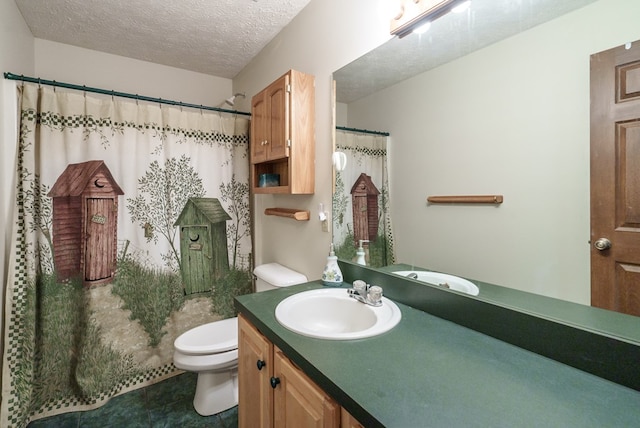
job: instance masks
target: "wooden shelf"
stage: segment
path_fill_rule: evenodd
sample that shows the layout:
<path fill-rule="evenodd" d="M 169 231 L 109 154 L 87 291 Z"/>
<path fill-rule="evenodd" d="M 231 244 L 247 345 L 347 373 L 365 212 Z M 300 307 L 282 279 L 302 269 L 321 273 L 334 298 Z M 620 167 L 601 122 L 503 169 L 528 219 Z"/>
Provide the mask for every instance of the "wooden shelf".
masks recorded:
<path fill-rule="evenodd" d="M 267 215 L 271 215 L 285 217 L 294 219 L 298 221 L 308 221 L 310 218 L 310 210 L 303 210 L 284 208 L 266 208 L 264 214 Z"/>
<path fill-rule="evenodd" d="M 426 199 L 430 203 L 444 203 L 481 204 L 501 204 L 503 201 L 503 195 L 459 195 L 457 196 L 430 196 Z"/>

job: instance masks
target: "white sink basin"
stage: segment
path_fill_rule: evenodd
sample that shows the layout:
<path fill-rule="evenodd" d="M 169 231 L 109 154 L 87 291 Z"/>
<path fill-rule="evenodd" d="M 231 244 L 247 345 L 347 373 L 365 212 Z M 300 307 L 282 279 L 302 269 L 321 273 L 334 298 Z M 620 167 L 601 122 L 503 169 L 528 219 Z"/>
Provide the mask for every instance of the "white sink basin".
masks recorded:
<path fill-rule="evenodd" d="M 401 312 L 397 305 L 387 298 L 382 297 L 382 306 L 374 307 L 360 302 L 349 296 L 347 290 L 343 288 L 330 288 L 305 291 L 291 296 L 280 302 L 276 308 L 275 315 L 279 323 L 289 330 L 305 336 L 324 339 L 337 340 L 346 340 L 372 337 L 388 331 L 397 325 L 401 318 Z"/>
<path fill-rule="evenodd" d="M 417 281 L 425 282 L 429 284 L 434 285 L 469 294 L 474 296 L 479 294 L 479 290 L 477 286 L 468 280 L 455 276 L 436 272 L 424 271 L 396 271 L 392 273 L 404 276 L 408 276 L 411 274 L 417 274 Z"/>

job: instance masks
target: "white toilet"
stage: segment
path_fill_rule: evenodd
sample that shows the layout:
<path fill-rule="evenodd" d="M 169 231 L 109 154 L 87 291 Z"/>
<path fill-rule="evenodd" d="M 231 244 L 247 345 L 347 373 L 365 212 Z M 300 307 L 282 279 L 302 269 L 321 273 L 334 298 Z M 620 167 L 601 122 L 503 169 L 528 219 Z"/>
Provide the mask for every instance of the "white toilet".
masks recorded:
<path fill-rule="evenodd" d="M 193 402 L 195 410 L 201 415 L 207 416 L 222 412 L 238 404 L 238 384 L 237 379 L 238 345 L 237 317 L 234 317 L 198 326 L 182 334 L 175 340 L 173 361 L 176 368 L 198 373 L 196 390 Z M 253 270 L 256 277 L 256 292 L 259 292 L 308 282 L 306 276 L 277 263 L 269 263 L 258 266 Z"/>

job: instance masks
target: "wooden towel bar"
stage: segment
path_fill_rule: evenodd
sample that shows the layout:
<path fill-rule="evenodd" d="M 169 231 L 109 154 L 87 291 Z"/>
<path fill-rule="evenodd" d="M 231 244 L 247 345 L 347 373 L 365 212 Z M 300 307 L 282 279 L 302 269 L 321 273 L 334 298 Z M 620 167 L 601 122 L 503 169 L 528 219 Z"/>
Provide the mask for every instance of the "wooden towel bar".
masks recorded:
<path fill-rule="evenodd" d="M 459 195 L 457 196 L 430 196 L 426 199 L 430 203 L 452 203 L 475 204 L 501 204 L 503 201 L 503 195 Z"/>

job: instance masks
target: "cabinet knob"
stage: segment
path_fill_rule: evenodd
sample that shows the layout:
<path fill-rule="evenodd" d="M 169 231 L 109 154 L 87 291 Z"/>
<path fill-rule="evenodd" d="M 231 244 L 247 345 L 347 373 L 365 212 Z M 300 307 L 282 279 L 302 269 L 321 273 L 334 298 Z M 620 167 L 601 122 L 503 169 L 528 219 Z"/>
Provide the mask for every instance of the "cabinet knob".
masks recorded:
<path fill-rule="evenodd" d="M 261 370 L 265 365 L 266 367 L 266 364 L 264 360 L 257 360 L 257 366 L 258 370 Z"/>
<path fill-rule="evenodd" d="M 279 383 L 280 385 L 280 379 L 276 377 L 271 377 L 270 381 L 272 388 L 276 388 Z"/>

